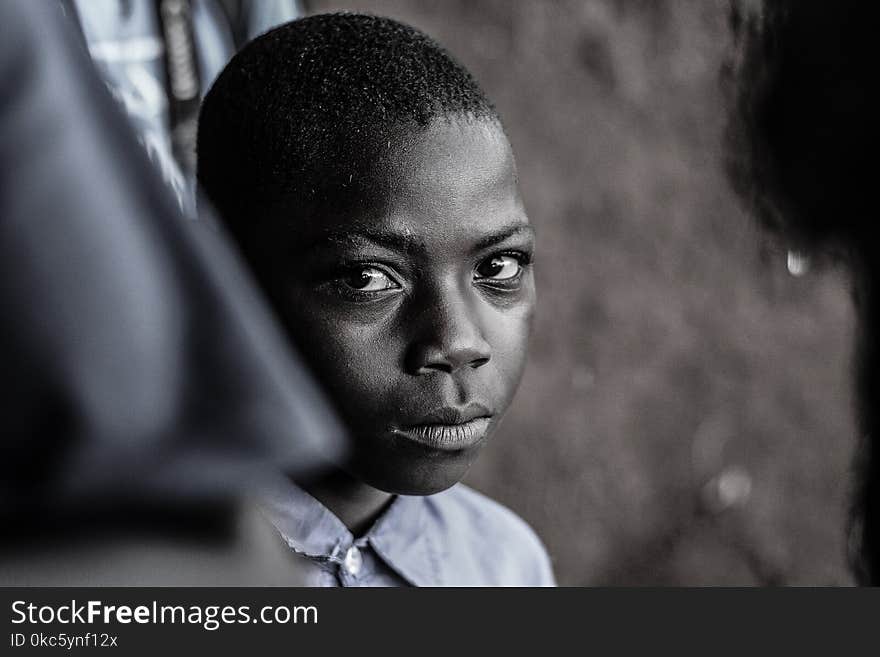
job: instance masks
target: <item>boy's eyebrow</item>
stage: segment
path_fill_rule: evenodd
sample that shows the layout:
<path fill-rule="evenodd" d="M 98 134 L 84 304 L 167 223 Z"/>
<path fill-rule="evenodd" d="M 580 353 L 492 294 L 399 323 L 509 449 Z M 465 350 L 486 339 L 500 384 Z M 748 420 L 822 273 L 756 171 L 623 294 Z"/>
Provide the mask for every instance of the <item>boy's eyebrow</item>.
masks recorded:
<path fill-rule="evenodd" d="M 475 251 L 481 251 L 500 243 L 510 238 L 521 234 L 525 234 L 529 237 L 533 237 L 535 232 L 533 227 L 529 224 L 518 222 L 509 226 L 503 227 L 496 232 L 481 239 L 477 243 L 475 247 Z"/>
<path fill-rule="evenodd" d="M 410 234 L 391 231 L 364 228 L 351 231 L 327 233 L 313 246 L 349 244 L 360 241 L 369 241 L 378 246 L 403 252 L 417 251 L 419 247 L 419 240 Z M 478 240 L 474 247 L 475 252 L 484 250 L 515 236 L 522 234 L 532 237 L 534 233 L 533 227 L 527 223 L 516 222 Z"/>
<path fill-rule="evenodd" d="M 410 251 L 416 248 L 417 242 L 413 236 L 402 233 L 369 229 L 357 229 L 352 231 L 327 233 L 322 238 L 315 246 L 347 244 L 360 241 L 368 241 L 385 248 L 402 251 Z"/>

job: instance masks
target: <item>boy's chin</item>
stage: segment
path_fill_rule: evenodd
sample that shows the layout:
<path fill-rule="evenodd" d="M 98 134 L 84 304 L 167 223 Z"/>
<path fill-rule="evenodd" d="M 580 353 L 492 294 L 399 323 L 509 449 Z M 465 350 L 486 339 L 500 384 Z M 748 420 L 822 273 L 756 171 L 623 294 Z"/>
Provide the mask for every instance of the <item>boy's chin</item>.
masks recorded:
<path fill-rule="evenodd" d="M 427 496 L 440 493 L 450 488 L 459 482 L 461 478 L 453 478 L 441 481 L 421 482 L 392 481 L 387 480 L 372 482 L 367 481 L 373 487 L 388 493 L 396 495 L 417 496 Z"/>
<path fill-rule="evenodd" d="M 397 495 L 420 496 L 426 496 L 440 493 L 450 488 L 459 482 L 463 475 L 461 477 L 457 477 L 441 480 L 434 480 L 425 482 L 393 481 L 388 481 L 378 482 L 373 485 L 383 491 Z"/>
<path fill-rule="evenodd" d="M 439 493 L 455 485 L 464 477 L 477 453 L 453 453 L 423 462 L 413 463 L 412 459 L 387 458 L 377 462 L 372 459 L 368 462 L 360 461 L 352 464 L 351 473 L 374 488 L 393 494 L 402 495 L 424 496 Z"/>

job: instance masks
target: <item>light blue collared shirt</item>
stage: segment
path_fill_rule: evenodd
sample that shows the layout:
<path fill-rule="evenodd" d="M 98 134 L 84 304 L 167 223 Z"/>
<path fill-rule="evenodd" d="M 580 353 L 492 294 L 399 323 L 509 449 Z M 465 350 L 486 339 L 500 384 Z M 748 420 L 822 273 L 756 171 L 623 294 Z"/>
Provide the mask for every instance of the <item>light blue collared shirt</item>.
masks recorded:
<path fill-rule="evenodd" d="M 264 497 L 262 510 L 292 550 L 306 557 L 311 566 L 307 568 L 306 583 L 312 586 L 555 586 L 548 554 L 534 531 L 520 518 L 507 508 L 462 484 L 431 496 L 398 496 L 365 535 L 356 538 L 337 517 L 313 497 L 291 482 L 279 482 Z"/>

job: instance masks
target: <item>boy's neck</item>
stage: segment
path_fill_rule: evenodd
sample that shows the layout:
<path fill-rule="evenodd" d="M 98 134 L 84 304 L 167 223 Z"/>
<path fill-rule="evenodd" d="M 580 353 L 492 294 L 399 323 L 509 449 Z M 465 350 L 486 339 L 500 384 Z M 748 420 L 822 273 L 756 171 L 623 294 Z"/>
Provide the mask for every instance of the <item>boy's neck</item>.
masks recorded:
<path fill-rule="evenodd" d="M 341 470 L 336 470 L 320 479 L 300 484 L 305 490 L 341 520 L 354 536 L 358 537 L 367 532 L 392 501 L 393 495 L 370 486 L 358 480 Z"/>

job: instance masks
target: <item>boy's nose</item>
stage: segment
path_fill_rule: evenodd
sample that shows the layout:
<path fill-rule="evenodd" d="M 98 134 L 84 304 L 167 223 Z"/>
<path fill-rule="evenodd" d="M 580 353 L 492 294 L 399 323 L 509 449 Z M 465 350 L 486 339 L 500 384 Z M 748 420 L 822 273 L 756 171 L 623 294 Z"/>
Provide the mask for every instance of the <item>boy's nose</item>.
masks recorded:
<path fill-rule="evenodd" d="M 483 337 L 474 313 L 463 304 L 436 306 L 424 319 L 424 334 L 412 343 L 407 355 L 407 369 L 412 374 L 426 374 L 439 371 L 449 373 L 468 367 L 475 369 L 487 364 L 491 357 L 490 346 Z"/>
<path fill-rule="evenodd" d="M 411 356 L 412 363 L 409 369 L 414 374 L 425 374 L 437 371 L 452 373 L 466 366 L 476 369 L 486 364 L 491 359 L 487 349 L 471 348 L 464 346 L 445 349 L 428 345 L 415 347 Z"/>

